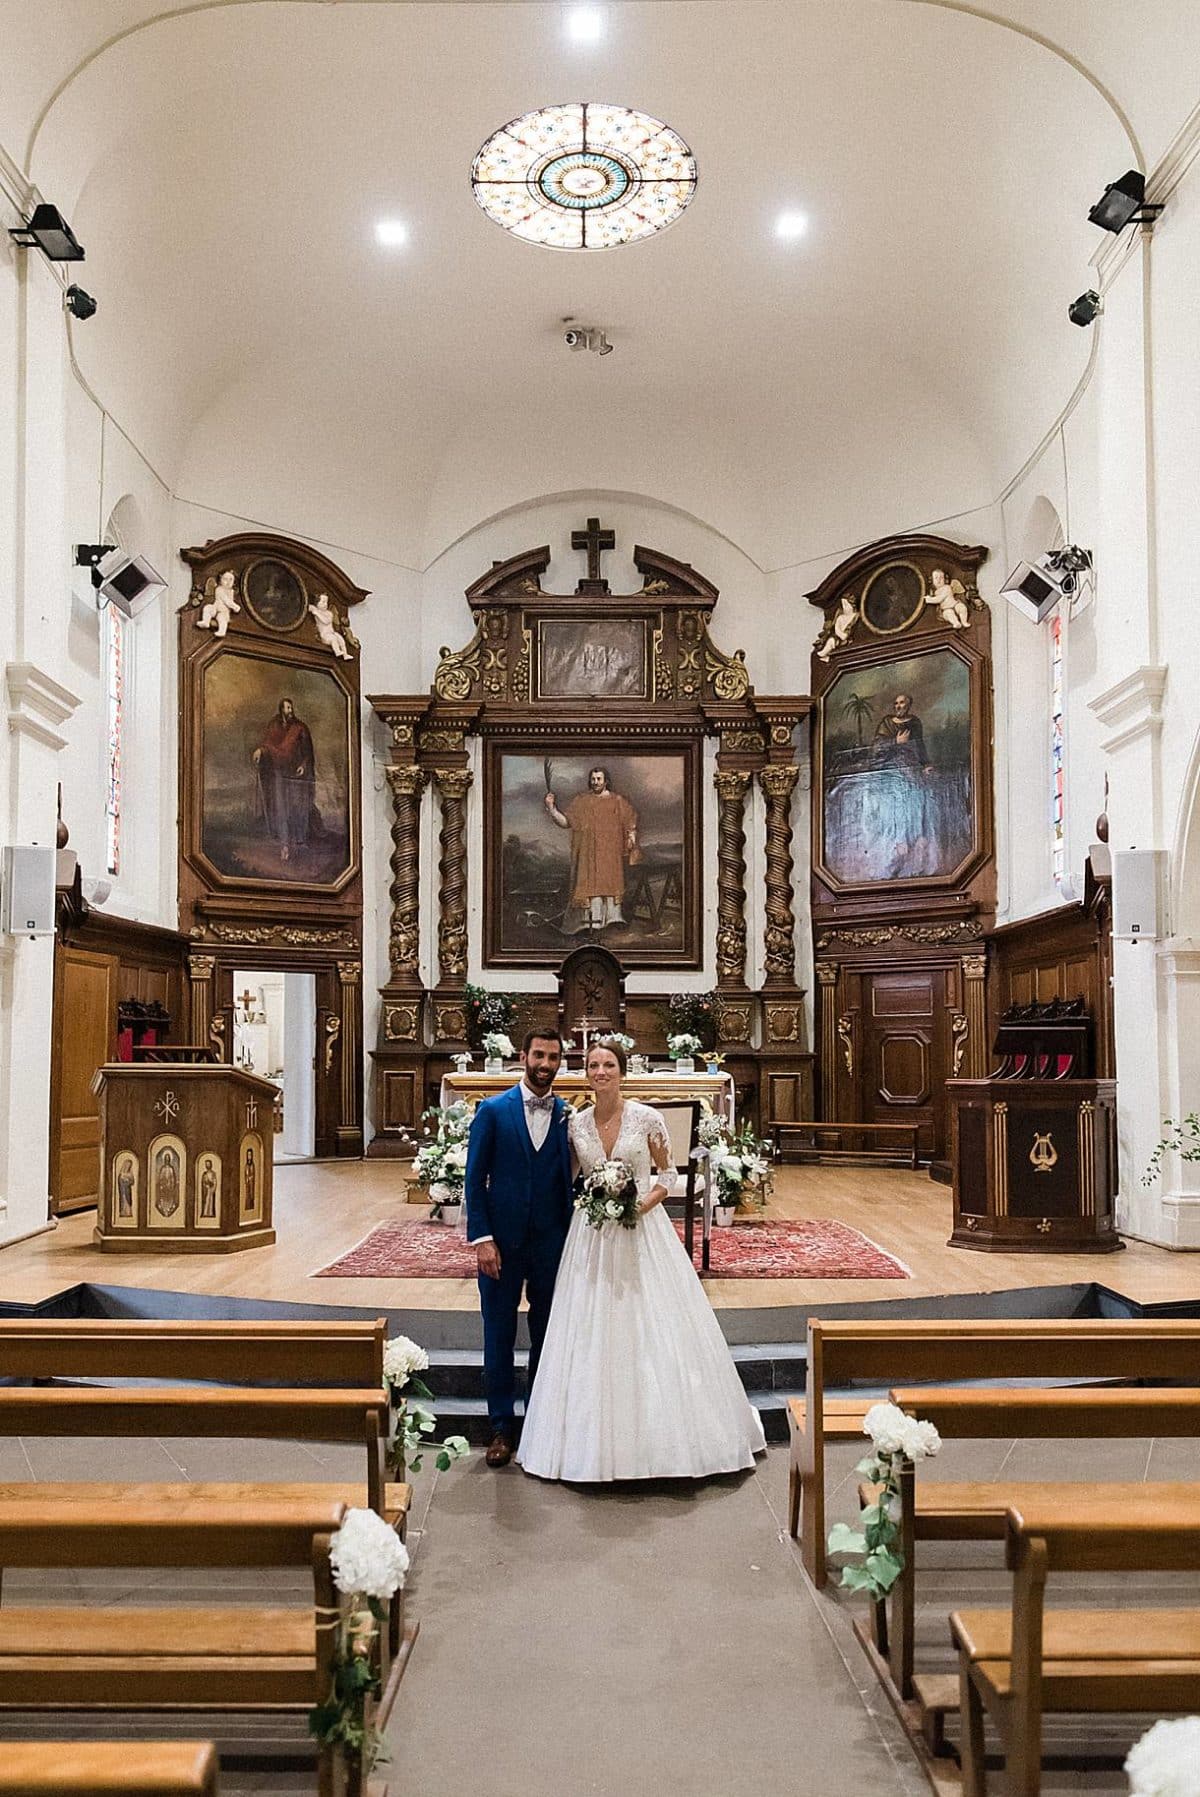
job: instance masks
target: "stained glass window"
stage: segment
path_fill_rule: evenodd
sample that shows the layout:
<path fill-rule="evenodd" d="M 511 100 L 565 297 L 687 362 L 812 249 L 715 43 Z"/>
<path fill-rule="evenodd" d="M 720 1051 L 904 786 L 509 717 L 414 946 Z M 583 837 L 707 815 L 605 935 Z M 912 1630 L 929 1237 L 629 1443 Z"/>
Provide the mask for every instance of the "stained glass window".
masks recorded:
<path fill-rule="evenodd" d="M 1051 781 L 1051 829 L 1053 877 L 1057 885 L 1061 885 L 1066 875 L 1064 730 L 1064 682 L 1063 621 L 1060 608 L 1050 620 L 1051 662 L 1051 754 L 1050 759 Z"/>
<path fill-rule="evenodd" d="M 697 185 L 695 156 L 675 131 L 649 115 L 601 102 L 573 102 L 526 113 L 498 130 L 477 152 L 470 177 L 476 201 L 493 221 L 524 240 L 557 249 L 586 250 L 606 249 L 652 235 L 674 223 L 689 203 Z"/>
<path fill-rule="evenodd" d="M 106 864 L 109 874 L 119 875 L 121 868 L 121 818 L 125 669 L 125 618 L 110 604 L 102 612 L 106 771 L 105 786 Z"/>

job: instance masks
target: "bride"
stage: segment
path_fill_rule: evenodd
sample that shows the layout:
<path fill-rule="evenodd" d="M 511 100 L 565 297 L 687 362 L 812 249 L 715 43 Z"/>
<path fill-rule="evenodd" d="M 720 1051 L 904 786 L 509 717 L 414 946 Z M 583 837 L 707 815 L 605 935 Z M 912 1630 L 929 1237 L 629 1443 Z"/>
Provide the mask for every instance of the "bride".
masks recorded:
<path fill-rule="evenodd" d="M 665 1477 L 700 1477 L 749 1467 L 765 1446 L 762 1424 L 744 1392 L 714 1313 L 663 1204 L 675 1182 L 666 1127 L 655 1109 L 622 1098 L 625 1051 L 615 1044 L 593 1044 L 585 1065 L 596 1103 L 570 1119 L 572 1160 L 585 1175 L 602 1159 L 619 1159 L 632 1167 L 638 1188 L 640 1221 L 631 1229 L 614 1222 L 595 1229 L 580 1210 L 573 1218 L 560 1266 L 536 1380 L 529 1400 L 518 1458 L 526 1472 L 543 1478 L 586 1482 Z"/>

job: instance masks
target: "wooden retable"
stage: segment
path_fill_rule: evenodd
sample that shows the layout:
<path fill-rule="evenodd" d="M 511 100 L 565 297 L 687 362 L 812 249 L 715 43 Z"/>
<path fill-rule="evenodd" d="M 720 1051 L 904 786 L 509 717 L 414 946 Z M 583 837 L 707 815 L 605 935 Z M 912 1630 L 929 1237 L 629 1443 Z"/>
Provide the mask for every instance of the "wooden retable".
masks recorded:
<path fill-rule="evenodd" d="M 627 1075 L 623 1082 L 624 1097 L 653 1106 L 660 1101 L 701 1098 L 732 1125 L 734 1121 L 734 1087 L 730 1074 L 699 1072 L 683 1075 L 665 1071 L 643 1075 Z M 454 1073 L 443 1077 L 439 1097 L 443 1106 L 461 1099 L 478 1101 L 509 1089 L 521 1079 L 521 1067 L 515 1066 L 495 1075 L 468 1070 L 465 1074 Z M 591 1089 L 582 1071 L 570 1070 L 559 1073 L 553 1091 L 575 1109 L 591 1100 Z"/>

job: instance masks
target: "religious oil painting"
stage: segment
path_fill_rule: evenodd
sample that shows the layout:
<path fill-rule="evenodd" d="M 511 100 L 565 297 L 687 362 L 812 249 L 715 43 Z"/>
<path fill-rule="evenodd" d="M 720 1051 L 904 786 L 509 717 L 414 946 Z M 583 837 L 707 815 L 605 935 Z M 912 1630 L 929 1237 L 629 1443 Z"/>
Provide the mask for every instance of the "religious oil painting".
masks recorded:
<path fill-rule="evenodd" d="M 113 1159 L 110 1180 L 110 1227 L 116 1229 L 124 1228 L 135 1229 L 138 1224 L 139 1184 L 139 1165 L 137 1156 L 132 1150 L 122 1150 Z"/>
<path fill-rule="evenodd" d="M 239 1204 L 238 1221 L 242 1224 L 263 1221 L 264 1185 L 263 1147 L 262 1140 L 255 1132 L 243 1134 L 239 1148 Z"/>
<path fill-rule="evenodd" d="M 352 753 L 355 701 L 331 672 L 279 662 L 227 649 L 204 667 L 199 722 L 200 794 L 199 849 L 217 875 L 233 881 L 335 890 L 354 872 L 357 852 L 354 810 L 357 757 Z"/>
<path fill-rule="evenodd" d="M 148 1224 L 151 1229 L 182 1229 L 185 1223 L 184 1199 L 187 1175 L 187 1151 L 181 1139 L 174 1135 L 163 1135 L 152 1141 L 148 1156 L 149 1180 Z"/>
<path fill-rule="evenodd" d="M 862 617 L 869 630 L 878 635 L 894 635 L 910 627 L 922 613 L 925 601 L 925 582 L 921 571 L 913 564 L 897 562 L 880 569 L 870 578 L 864 590 L 862 606 Z"/>
<path fill-rule="evenodd" d="M 953 651 L 941 650 L 846 668 L 825 691 L 821 704 L 821 861 L 835 883 L 849 886 L 950 876 L 976 848 L 970 669 Z"/>
<path fill-rule="evenodd" d="M 307 614 L 307 599 L 303 586 L 295 573 L 283 562 L 267 559 L 255 563 L 247 570 L 244 585 L 245 600 L 251 615 L 264 627 L 281 632 L 293 631 L 304 621 Z"/>
<path fill-rule="evenodd" d="M 557 965 L 568 952 L 590 941 L 600 943 L 628 965 L 696 965 L 699 855 L 698 762 L 693 746 L 652 749 L 611 743 L 588 745 L 575 740 L 535 752 L 491 749 L 484 847 L 488 865 L 486 935 L 490 964 Z"/>
<path fill-rule="evenodd" d="M 543 699 L 589 698 L 594 699 L 648 698 L 647 627 L 645 619 L 586 619 L 541 619 L 538 624 L 538 698 Z"/>
<path fill-rule="evenodd" d="M 221 1223 L 221 1157 L 214 1152 L 204 1151 L 197 1157 L 195 1171 L 193 1219 L 196 1229 L 219 1230 Z"/>

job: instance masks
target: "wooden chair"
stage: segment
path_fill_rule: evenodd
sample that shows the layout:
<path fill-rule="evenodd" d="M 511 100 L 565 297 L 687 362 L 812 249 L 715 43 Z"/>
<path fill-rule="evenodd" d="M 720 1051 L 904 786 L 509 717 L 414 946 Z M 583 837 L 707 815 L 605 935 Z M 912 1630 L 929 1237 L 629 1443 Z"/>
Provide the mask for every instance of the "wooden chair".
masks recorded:
<path fill-rule="evenodd" d="M 1005 1788 L 1010 1797 L 1040 1797 L 1043 1716 L 1047 1712 L 1082 1714 L 1145 1712 L 1158 1715 L 1200 1709 L 1200 1608 L 1046 1610 L 1045 1587 L 1050 1572 L 1200 1571 L 1200 1497 L 1193 1483 L 1142 1487 L 1116 1504 L 1083 1486 L 1009 1510 L 1006 1519 L 1006 1562 L 1013 1576 L 1011 1609 L 955 1611 L 950 1618 L 951 1635 L 959 1654 L 963 1797 L 985 1797 L 984 1716 L 990 1714 L 999 1732 L 1006 1765 Z"/>
<path fill-rule="evenodd" d="M 1097 1378 L 1194 1380 L 1200 1349 L 1200 1322 L 1188 1319 L 929 1320 L 867 1321 L 809 1318 L 805 1399 L 788 1401 L 791 1454 L 789 1525 L 792 1535 L 800 1533 L 802 1561 L 813 1582 L 821 1587 L 827 1579 L 824 1442 L 831 1436 L 860 1436 L 862 1419 L 874 1398 L 841 1397 L 827 1401 L 826 1388 L 863 1380 L 887 1387 L 900 1379 Z M 913 1399 L 921 1415 L 926 1415 L 924 1390 Z"/>
<path fill-rule="evenodd" d="M 194 1797 L 216 1797 L 219 1790 L 217 1754 L 210 1742 L 96 1741 L 62 1741 L 6 1742 L 0 1752 L 0 1797 Z"/>
<path fill-rule="evenodd" d="M 670 1141 L 672 1160 L 676 1173 L 684 1176 L 685 1186 L 682 1202 L 677 1198 L 668 1201 L 669 1206 L 682 1204 L 684 1220 L 684 1243 L 689 1259 L 694 1259 L 694 1241 L 697 1164 L 692 1155 L 699 1142 L 699 1129 L 702 1106 L 698 1099 L 669 1099 L 657 1100 L 653 1108 L 663 1117 Z M 710 1219 L 705 1215 L 702 1228 L 702 1269 L 707 1272 L 709 1265 L 709 1237 Z"/>
<path fill-rule="evenodd" d="M 250 1607 L 243 1604 L 144 1608 L 41 1605 L 0 1610 L 0 1710 L 199 1711 L 282 1711 L 305 1714 L 329 1693 L 340 1608 L 329 1559 L 330 1542 L 344 1515 L 344 1504 L 299 1502 L 280 1486 L 255 1487 L 252 1501 L 230 1504 L 214 1500 L 203 1485 L 166 1488 L 145 1499 L 79 1503 L 37 1493 L 0 1502 L 0 1567 L 53 1569 L 304 1568 L 313 1579 L 311 1600 L 302 1607 Z M 319 1797 L 353 1797 L 354 1789 L 340 1753 L 322 1748 L 318 1754 Z M 383 1632 L 377 1646 L 383 1692 L 379 1720 L 386 1718 L 402 1668 Z"/>

